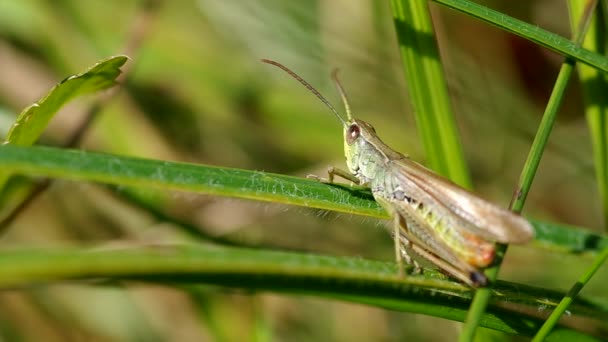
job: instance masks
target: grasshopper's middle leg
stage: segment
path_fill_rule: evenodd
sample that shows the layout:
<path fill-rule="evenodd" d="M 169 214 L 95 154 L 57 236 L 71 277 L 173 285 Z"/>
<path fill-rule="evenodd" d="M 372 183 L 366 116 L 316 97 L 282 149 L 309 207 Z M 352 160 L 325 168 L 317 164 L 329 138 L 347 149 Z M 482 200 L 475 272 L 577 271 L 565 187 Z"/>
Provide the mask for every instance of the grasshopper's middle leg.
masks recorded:
<path fill-rule="evenodd" d="M 334 182 L 334 178 L 337 176 L 350 181 L 357 185 L 361 185 L 361 181 L 356 177 L 347 171 L 331 166 L 327 169 L 328 176 L 327 180 L 315 175 L 308 175 L 307 178 L 315 179 L 323 183 L 327 183 L 331 184 Z"/>
<path fill-rule="evenodd" d="M 418 273 L 422 270 L 419 265 L 408 253 L 406 249 L 412 247 L 411 241 L 401 234 L 402 228 L 407 232 L 407 224 L 403 218 L 397 213 L 393 213 L 393 232 L 395 253 L 396 261 L 398 268 L 398 273 L 400 277 L 404 277 L 403 259 L 407 265 L 414 265 L 414 273 Z"/>
<path fill-rule="evenodd" d="M 400 277 L 404 277 L 403 262 L 403 258 L 405 258 L 407 263 L 411 262 L 411 259 L 407 253 L 408 252 L 402 253 L 400 237 L 400 219 L 397 214 L 393 214 L 393 234 L 394 240 L 395 256 L 398 269 L 398 274 Z"/>

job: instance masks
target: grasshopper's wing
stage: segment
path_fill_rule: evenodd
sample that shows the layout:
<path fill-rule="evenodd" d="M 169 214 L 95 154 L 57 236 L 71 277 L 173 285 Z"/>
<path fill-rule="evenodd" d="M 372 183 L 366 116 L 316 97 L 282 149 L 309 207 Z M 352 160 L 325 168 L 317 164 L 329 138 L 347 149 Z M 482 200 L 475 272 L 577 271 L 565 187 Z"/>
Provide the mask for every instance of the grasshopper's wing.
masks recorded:
<path fill-rule="evenodd" d="M 525 243 L 531 240 L 534 234 L 531 224 L 520 216 L 487 201 L 441 177 L 417 163 L 408 159 L 393 160 L 392 174 L 403 184 L 410 184 L 417 196 L 419 196 L 435 209 L 440 217 L 453 221 L 452 223 L 486 239 L 502 243 Z M 406 193 L 411 189 L 403 189 Z"/>

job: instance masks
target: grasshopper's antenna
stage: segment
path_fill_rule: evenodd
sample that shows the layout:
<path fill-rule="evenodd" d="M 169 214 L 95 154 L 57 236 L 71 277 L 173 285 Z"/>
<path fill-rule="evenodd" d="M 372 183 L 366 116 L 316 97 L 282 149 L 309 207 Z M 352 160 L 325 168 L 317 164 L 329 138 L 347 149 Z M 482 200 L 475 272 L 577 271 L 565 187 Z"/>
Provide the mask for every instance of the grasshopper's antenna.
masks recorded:
<path fill-rule="evenodd" d="M 337 89 L 340 95 L 344 105 L 348 120 L 351 121 L 353 120 L 349 103 L 347 95 L 338 78 L 338 75 L 339 69 L 335 68 L 332 72 L 332 78 L 334 81 Z"/>
<path fill-rule="evenodd" d="M 265 59 L 261 59 L 262 62 L 276 66 L 283 70 L 298 81 L 303 85 L 317 97 L 331 110 L 344 126 L 347 126 L 347 122 L 343 119 L 337 111 L 326 98 L 321 95 L 316 89 L 294 72 L 282 64 L 278 62 L 271 60 Z M 347 113 L 350 121 L 350 110 L 347 105 Z M 340 95 L 344 98 L 343 94 Z"/>

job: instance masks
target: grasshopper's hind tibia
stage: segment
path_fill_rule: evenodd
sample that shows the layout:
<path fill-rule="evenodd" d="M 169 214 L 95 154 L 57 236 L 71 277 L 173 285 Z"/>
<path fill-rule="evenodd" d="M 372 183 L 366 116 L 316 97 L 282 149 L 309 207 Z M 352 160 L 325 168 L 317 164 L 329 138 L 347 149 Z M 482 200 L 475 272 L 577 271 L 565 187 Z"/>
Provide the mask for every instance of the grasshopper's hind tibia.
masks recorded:
<path fill-rule="evenodd" d="M 418 245 L 411 243 L 411 249 L 417 254 L 439 267 L 440 270 L 455 278 L 460 280 L 472 287 L 478 288 L 479 287 L 484 287 L 488 285 L 488 279 L 481 271 L 475 270 L 460 270 L 431 252 Z"/>
<path fill-rule="evenodd" d="M 458 269 L 437 256 L 431 252 L 411 242 L 411 248 L 415 253 L 439 267 L 439 270 L 443 271 L 449 275 L 475 288 L 487 286 L 488 284 L 488 279 L 482 272 L 475 270 L 469 271 L 465 271 Z"/>

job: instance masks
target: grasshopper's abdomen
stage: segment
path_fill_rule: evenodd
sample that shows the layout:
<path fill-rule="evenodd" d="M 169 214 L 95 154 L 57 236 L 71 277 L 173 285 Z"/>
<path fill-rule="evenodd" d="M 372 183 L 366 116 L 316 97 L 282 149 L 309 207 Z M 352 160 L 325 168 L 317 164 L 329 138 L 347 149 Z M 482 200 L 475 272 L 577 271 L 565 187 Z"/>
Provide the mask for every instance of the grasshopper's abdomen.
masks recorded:
<path fill-rule="evenodd" d="M 437 207 L 439 203 L 432 200 L 432 196 L 421 193 L 412 185 L 395 176 L 390 166 L 378 170 L 375 178 L 370 180 L 371 189 L 375 198 L 389 213 L 400 216 L 406 224 L 402 233 L 407 240 L 413 243 L 417 241 L 420 247 L 448 262 L 458 268 L 467 270 L 485 268 L 493 262 L 495 255 L 495 243 L 487 240 L 467 230 L 457 226 L 453 220 L 441 214 Z"/>
<path fill-rule="evenodd" d="M 428 228 L 424 227 L 418 227 L 417 220 L 406 220 L 409 226 L 411 224 L 410 232 L 420 238 L 426 238 L 430 241 L 436 241 L 434 248 L 437 254 L 445 253 L 452 254 L 456 257 L 475 267 L 482 268 L 489 266 L 493 261 L 495 254 L 495 244 L 450 223 L 448 219 L 437 214 L 433 209 L 431 205 L 425 204 L 421 201 L 411 198 L 405 200 L 410 207 L 419 215 L 422 220 L 428 223 Z M 452 253 L 448 253 L 450 249 Z"/>

